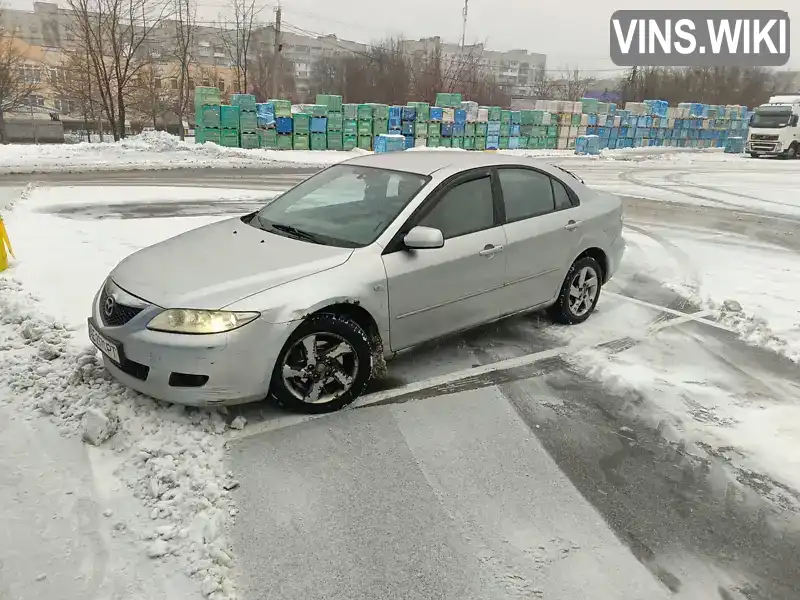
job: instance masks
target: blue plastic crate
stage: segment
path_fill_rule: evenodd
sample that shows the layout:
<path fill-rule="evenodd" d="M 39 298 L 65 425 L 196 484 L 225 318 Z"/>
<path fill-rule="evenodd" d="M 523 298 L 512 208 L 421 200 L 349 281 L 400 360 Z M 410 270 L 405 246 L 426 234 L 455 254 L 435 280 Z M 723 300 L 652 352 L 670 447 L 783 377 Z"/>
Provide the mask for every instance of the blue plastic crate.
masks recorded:
<path fill-rule="evenodd" d="M 400 130 L 402 126 L 402 120 L 401 115 L 394 115 L 390 113 L 388 123 L 389 129 L 396 129 Z M 391 107 L 394 108 L 396 107 Z"/>
<path fill-rule="evenodd" d="M 597 133 L 597 127 L 593 126 L 588 126 L 587 129 L 587 135 L 596 135 Z"/>
<path fill-rule="evenodd" d="M 374 151 L 377 153 L 381 153 L 401 151 L 406 150 L 406 139 L 403 135 L 387 134 L 381 134 L 374 137 Z"/>
<path fill-rule="evenodd" d="M 430 120 L 436 122 L 442 121 L 443 117 L 443 108 L 439 107 L 430 107 Z"/>
<path fill-rule="evenodd" d="M 310 133 L 327 133 L 327 117 L 312 117 L 310 127 Z"/>
<path fill-rule="evenodd" d="M 442 123 L 441 128 L 441 137 L 452 137 L 454 132 L 454 123 Z"/>
<path fill-rule="evenodd" d="M 517 136 L 512 136 L 510 137 L 509 138 L 509 149 L 519 149 L 520 145 L 520 138 Z"/>
<path fill-rule="evenodd" d="M 489 122 L 487 125 L 487 138 L 490 136 L 500 136 L 501 124 L 498 120 L 495 122 Z"/>
<path fill-rule="evenodd" d="M 292 118 L 288 117 L 277 117 L 276 120 L 276 129 L 279 134 L 291 134 L 293 131 L 293 122 Z"/>
<path fill-rule="evenodd" d="M 466 123 L 457 123 L 457 122 L 453 124 L 453 129 L 452 129 L 454 137 L 465 137 L 465 129 Z"/>
<path fill-rule="evenodd" d="M 403 110 L 408 107 L 399 106 L 391 106 L 389 109 L 389 121 L 396 119 L 398 122 L 403 120 Z"/>
<path fill-rule="evenodd" d="M 413 148 L 415 144 L 415 140 L 414 136 L 410 135 L 406 135 L 405 138 L 405 148 L 408 149 Z"/>
<path fill-rule="evenodd" d="M 513 137 L 519 137 L 521 134 L 521 125 L 519 124 L 512 124 L 510 127 L 510 136 Z"/>
<path fill-rule="evenodd" d="M 500 135 L 490 135 L 486 137 L 486 150 L 495 150 L 499 149 L 500 139 Z"/>
<path fill-rule="evenodd" d="M 414 121 L 416 118 L 416 108 L 412 106 L 403 106 L 402 109 L 402 121 Z"/>
<path fill-rule="evenodd" d="M 409 136 L 413 136 L 415 129 L 415 123 L 412 119 L 412 121 L 401 121 L 401 131 L 403 135 Z"/>
<path fill-rule="evenodd" d="M 465 110 L 461 109 L 456 109 L 454 112 L 454 120 L 455 124 L 466 124 L 467 120 L 467 114 Z"/>

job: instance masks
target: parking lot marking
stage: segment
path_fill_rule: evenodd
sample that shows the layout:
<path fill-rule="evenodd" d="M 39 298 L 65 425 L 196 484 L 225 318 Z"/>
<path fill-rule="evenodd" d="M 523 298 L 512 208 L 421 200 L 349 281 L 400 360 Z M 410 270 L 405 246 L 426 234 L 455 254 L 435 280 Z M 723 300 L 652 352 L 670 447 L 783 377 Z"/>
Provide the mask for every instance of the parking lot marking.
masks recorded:
<path fill-rule="evenodd" d="M 737 333 L 734 329 L 706 318 L 713 315 L 713 311 L 709 310 L 702 311 L 690 314 L 651 303 L 627 296 L 605 290 L 602 294 L 607 295 L 635 304 L 672 315 L 681 319 L 683 323 L 690 321 L 694 321 L 726 331 L 730 333 Z"/>
<path fill-rule="evenodd" d="M 498 371 L 504 371 L 531 365 L 544 360 L 613 344 L 630 336 L 607 339 L 589 344 L 578 345 L 572 344 L 557 348 L 524 355 L 421 380 L 402 386 L 362 396 L 344 410 L 351 410 L 366 407 L 401 396 L 423 391 L 434 387 L 450 385 L 468 378 L 476 377 Z M 689 314 L 610 292 L 603 292 L 619 298 L 669 314 L 676 317 L 650 326 L 643 338 L 669 328 L 692 322 L 713 326 L 731 333 L 737 333 L 733 330 L 705 318 L 713 314 L 713 310 L 704 310 L 693 314 Z M 327 415 L 291 415 L 291 414 L 251 425 L 240 431 L 229 431 L 227 435 L 230 440 L 246 438 L 306 422 Z"/>

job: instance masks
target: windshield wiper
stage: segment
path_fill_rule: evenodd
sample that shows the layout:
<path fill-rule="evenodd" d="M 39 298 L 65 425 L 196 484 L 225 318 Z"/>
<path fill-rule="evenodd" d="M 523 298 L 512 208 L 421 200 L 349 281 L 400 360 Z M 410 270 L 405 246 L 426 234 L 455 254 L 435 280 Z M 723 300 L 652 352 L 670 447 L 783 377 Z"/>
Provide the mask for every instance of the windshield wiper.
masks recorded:
<path fill-rule="evenodd" d="M 271 228 L 287 233 L 299 239 L 301 239 L 315 243 L 322 243 L 318 237 L 314 234 L 288 225 L 270 222 L 269 224 Z"/>

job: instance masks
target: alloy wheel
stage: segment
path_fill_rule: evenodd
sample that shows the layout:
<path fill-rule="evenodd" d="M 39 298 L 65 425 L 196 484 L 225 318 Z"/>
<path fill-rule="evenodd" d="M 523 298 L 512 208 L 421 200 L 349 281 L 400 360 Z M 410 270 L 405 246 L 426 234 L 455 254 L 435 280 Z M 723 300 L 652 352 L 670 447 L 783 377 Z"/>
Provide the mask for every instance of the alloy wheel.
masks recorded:
<path fill-rule="evenodd" d="M 359 363 L 356 351 L 349 342 L 337 334 L 316 332 L 298 339 L 284 356 L 282 371 L 283 382 L 290 393 L 303 403 L 322 404 L 334 401 L 351 389 L 359 372 Z"/>
<path fill-rule="evenodd" d="M 568 303 L 570 311 L 576 317 L 581 317 L 591 310 L 597 297 L 599 289 L 599 279 L 595 270 L 591 267 L 586 266 L 575 273 L 570 283 Z"/>

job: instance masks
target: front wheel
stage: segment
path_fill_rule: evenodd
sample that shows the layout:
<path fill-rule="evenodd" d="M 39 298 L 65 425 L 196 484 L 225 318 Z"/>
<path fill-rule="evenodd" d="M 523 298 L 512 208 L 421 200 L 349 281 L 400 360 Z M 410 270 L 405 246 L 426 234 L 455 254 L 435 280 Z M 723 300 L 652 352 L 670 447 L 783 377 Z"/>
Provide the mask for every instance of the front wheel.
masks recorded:
<path fill-rule="evenodd" d="M 597 304 L 602 284 L 601 269 L 597 261 L 590 257 L 584 257 L 574 262 L 567 274 L 557 300 L 548 310 L 551 317 L 558 322 L 565 324 L 578 324 L 589 318 Z"/>
<path fill-rule="evenodd" d="M 749 153 L 751 158 L 757 158 L 760 156 L 757 153 L 751 152 Z"/>
<path fill-rule="evenodd" d="M 284 346 L 274 367 L 270 391 L 279 406 L 297 412 L 316 414 L 336 411 L 352 403 L 364 390 L 372 374 L 373 364 L 373 352 L 366 333 L 356 322 L 347 317 L 331 314 L 318 314 L 309 318 L 296 329 Z"/>

